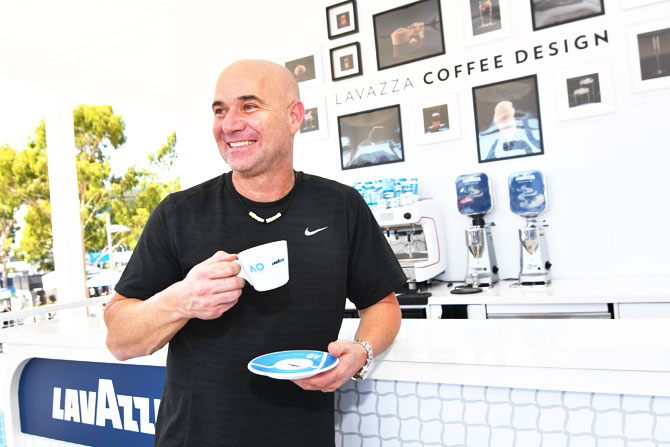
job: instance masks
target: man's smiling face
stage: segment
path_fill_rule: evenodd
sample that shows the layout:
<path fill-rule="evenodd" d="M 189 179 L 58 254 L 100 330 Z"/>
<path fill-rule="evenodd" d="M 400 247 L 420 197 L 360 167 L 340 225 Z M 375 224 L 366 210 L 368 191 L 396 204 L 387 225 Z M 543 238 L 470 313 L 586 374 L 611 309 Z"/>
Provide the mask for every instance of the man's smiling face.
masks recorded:
<path fill-rule="evenodd" d="M 222 156 L 233 171 L 252 176 L 264 173 L 278 163 L 291 162 L 291 151 L 295 126 L 292 124 L 291 107 L 296 100 L 296 94 L 289 86 L 285 85 L 287 81 L 283 73 L 277 74 L 279 68 L 256 61 L 243 61 L 232 65 L 222 72 L 217 82 L 212 108 L 214 116 L 213 133 Z"/>

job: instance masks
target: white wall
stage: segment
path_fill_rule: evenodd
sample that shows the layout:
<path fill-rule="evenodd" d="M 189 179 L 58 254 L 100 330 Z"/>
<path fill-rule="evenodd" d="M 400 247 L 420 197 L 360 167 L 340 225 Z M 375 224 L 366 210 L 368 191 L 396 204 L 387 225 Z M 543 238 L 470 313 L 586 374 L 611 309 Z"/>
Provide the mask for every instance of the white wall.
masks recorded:
<path fill-rule="evenodd" d="M 492 180 L 496 207 L 486 220 L 496 222 L 493 232 L 501 278 L 517 277 L 519 250 L 517 230 L 525 221 L 508 210 L 507 178 L 511 173 L 531 169 L 543 170 L 547 178 L 550 200 L 543 217 L 549 224 L 547 235 L 555 277 L 612 276 L 668 273 L 670 238 L 661 226 L 668 215 L 664 194 L 670 158 L 664 128 L 668 126 L 669 89 L 639 92 L 631 34 L 642 24 L 662 20 L 657 28 L 653 22 L 648 30 L 669 28 L 670 2 L 665 1 L 623 10 L 636 0 L 605 0 L 605 15 L 533 32 L 529 0 L 504 2 L 508 33 L 495 41 L 478 42 L 467 36 L 467 1 L 441 0 L 446 54 L 378 72 L 373 34 L 372 15 L 409 2 L 404 1 L 358 0 L 359 33 L 334 40 L 327 39 L 325 7 L 336 2 L 284 1 L 236 3 L 205 1 L 179 15 L 184 28 L 171 41 L 180 57 L 175 83 L 182 186 L 194 185 L 226 170 L 212 138 L 209 106 L 216 76 L 225 65 L 239 58 L 258 57 L 282 62 L 316 53 L 321 58 L 321 84 L 301 87 L 303 99 L 326 98 L 328 138 L 295 145 L 295 168 L 348 183 L 391 176 L 418 176 L 421 197 L 433 197 L 441 204 L 447 237 L 448 270 L 444 279 L 463 280 L 466 255 L 464 231 L 471 221 L 457 212 L 454 179 L 461 174 L 486 172 Z M 544 155 L 478 164 L 471 87 L 537 73 L 543 135 Z M 405 162 L 344 171 L 340 169 L 337 116 L 394 104 L 401 104 Z M 595 66 L 601 77 L 611 79 L 612 112 L 579 119 L 561 120 L 565 73 L 583 68 L 586 75 Z M 458 95 L 461 139 L 429 145 L 418 145 L 415 118 L 417 104 L 424 98 L 438 98 L 449 93 Z M 330 81 L 329 49 L 354 41 L 362 43 L 363 76 L 337 82 Z M 349 91 L 400 79 L 400 87 L 409 78 L 413 86 L 397 93 L 340 103 Z M 454 65 L 497 55 L 503 54 L 503 68 L 453 77 Z M 535 45 L 542 45 L 545 58 L 515 64 L 514 52 L 523 48 L 531 55 Z M 447 67 L 452 73 L 448 81 L 424 85 L 423 74 Z M 548 45 L 557 40 L 562 51 L 563 40 L 568 38 L 569 50 L 548 58 Z M 580 51 L 571 43 L 578 35 L 586 35 L 590 47 Z M 602 34 L 606 29 L 609 42 L 595 47 L 593 33 Z"/>

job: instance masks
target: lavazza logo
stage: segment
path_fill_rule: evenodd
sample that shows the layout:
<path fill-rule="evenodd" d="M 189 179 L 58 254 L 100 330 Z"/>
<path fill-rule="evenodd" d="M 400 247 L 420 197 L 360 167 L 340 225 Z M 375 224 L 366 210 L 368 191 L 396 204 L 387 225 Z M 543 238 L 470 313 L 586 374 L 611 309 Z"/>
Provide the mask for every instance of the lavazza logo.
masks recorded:
<path fill-rule="evenodd" d="M 160 404 L 160 399 L 151 399 L 147 397 L 115 394 L 113 381 L 108 379 L 99 379 L 97 391 L 71 389 L 67 388 L 63 391 L 60 387 L 53 387 L 53 395 L 52 418 L 65 421 L 105 427 L 108 420 L 112 423 L 113 428 L 128 431 L 155 435 L 155 425 L 149 420 L 153 409 L 153 420 L 156 420 Z M 139 410 L 139 421 L 133 418 L 134 409 Z"/>

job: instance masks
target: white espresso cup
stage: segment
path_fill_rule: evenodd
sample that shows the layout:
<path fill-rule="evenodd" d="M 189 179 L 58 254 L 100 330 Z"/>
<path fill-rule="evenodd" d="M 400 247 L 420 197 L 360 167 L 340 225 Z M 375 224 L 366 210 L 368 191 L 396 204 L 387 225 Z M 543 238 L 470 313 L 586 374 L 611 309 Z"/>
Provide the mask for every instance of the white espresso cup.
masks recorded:
<path fill-rule="evenodd" d="M 279 240 L 250 248 L 238 253 L 236 262 L 240 265 L 241 271 L 237 276 L 241 277 L 254 287 L 254 289 L 260 292 L 275 289 L 287 283 L 289 279 L 287 240 Z"/>

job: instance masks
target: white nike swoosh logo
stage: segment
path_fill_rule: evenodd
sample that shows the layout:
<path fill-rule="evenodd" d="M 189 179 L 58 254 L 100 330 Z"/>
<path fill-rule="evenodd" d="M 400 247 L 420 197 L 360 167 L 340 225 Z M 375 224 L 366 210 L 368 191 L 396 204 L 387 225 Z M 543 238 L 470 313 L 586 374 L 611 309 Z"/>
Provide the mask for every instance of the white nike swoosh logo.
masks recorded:
<path fill-rule="evenodd" d="M 310 231 L 307 227 L 305 230 L 305 236 L 311 236 L 315 234 L 328 228 L 328 226 L 312 231 Z"/>

